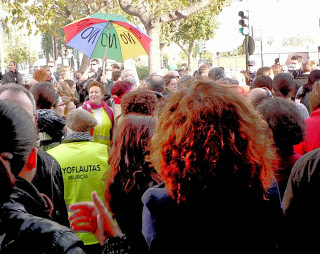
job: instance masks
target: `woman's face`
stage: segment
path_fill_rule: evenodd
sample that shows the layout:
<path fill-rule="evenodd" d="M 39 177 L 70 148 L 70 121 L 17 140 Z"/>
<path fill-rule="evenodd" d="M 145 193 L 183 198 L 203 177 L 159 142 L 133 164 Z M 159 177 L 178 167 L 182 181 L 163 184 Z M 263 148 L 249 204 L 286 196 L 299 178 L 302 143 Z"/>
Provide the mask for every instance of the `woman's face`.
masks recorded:
<path fill-rule="evenodd" d="M 58 102 L 57 104 L 56 102 L 56 105 L 54 109 L 56 113 L 57 116 L 59 117 L 63 117 L 64 115 L 65 110 L 66 106 L 63 102 L 61 98 L 62 97 L 59 97 Z"/>
<path fill-rule="evenodd" d="M 175 77 L 173 80 L 172 78 L 170 82 L 167 86 L 167 89 L 172 92 L 175 93 L 177 90 L 177 80 Z"/>
<path fill-rule="evenodd" d="M 90 88 L 89 93 L 89 99 L 91 103 L 96 104 L 100 104 L 102 100 L 103 96 L 103 95 L 99 87 L 98 86 L 94 86 Z"/>

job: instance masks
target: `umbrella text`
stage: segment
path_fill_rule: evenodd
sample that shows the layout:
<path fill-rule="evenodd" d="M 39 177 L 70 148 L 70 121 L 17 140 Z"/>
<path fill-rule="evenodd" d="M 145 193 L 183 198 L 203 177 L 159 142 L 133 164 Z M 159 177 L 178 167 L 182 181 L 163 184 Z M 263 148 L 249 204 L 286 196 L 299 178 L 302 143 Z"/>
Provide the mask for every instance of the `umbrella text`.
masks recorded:
<path fill-rule="evenodd" d="M 136 43 L 134 39 L 133 38 L 130 33 L 123 33 L 121 34 L 120 35 L 120 36 L 122 40 L 125 44 L 128 44 L 130 41 L 130 44 L 134 44 Z"/>
<path fill-rule="evenodd" d="M 115 48 L 117 48 L 117 38 L 115 34 L 114 33 L 112 34 L 108 34 L 110 35 L 109 38 L 108 48 L 112 48 L 114 44 Z M 106 47 L 107 45 L 108 35 L 106 33 L 102 33 L 101 40 L 101 45 L 102 47 Z"/>
<path fill-rule="evenodd" d="M 81 34 L 81 38 L 84 39 L 90 38 L 88 40 L 88 42 L 89 44 L 92 39 L 92 44 L 94 43 L 97 37 L 100 33 L 101 29 L 92 27 L 90 27 L 86 28 Z"/>

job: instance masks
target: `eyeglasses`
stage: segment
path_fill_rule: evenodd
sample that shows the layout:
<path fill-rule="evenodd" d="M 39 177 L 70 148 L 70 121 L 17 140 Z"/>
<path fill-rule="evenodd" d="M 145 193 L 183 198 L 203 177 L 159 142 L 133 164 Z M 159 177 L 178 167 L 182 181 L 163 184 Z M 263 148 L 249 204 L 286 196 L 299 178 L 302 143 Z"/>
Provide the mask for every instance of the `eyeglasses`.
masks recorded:
<path fill-rule="evenodd" d="M 92 63 L 89 65 L 98 65 L 93 63 Z"/>
<path fill-rule="evenodd" d="M 58 105 L 57 104 L 56 108 L 60 106 L 66 106 L 65 103 L 62 103 Z"/>

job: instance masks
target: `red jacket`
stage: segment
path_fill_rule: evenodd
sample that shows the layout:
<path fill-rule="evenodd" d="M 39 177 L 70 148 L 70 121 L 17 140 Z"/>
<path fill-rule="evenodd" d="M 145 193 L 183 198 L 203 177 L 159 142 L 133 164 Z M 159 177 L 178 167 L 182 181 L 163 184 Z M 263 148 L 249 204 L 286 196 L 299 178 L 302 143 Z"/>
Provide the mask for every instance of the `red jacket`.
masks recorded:
<path fill-rule="evenodd" d="M 310 117 L 305 120 L 306 126 L 306 135 L 303 141 L 297 145 L 294 146 L 294 149 L 297 154 L 299 154 L 303 155 L 315 149 L 320 147 L 320 108 L 318 108 L 318 109 L 312 112 L 310 116 Z"/>

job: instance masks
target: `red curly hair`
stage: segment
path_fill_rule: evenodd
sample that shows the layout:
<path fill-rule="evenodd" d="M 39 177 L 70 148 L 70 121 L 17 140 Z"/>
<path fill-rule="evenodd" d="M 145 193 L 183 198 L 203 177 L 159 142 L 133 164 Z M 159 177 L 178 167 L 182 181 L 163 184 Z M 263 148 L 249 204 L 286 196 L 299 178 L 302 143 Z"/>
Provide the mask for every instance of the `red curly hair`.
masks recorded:
<path fill-rule="evenodd" d="M 33 74 L 33 78 L 37 81 L 39 82 L 43 82 L 47 81 L 48 73 L 46 69 L 45 68 L 41 68 L 36 70 L 35 70 Z"/>
<path fill-rule="evenodd" d="M 249 192 L 264 199 L 265 190 L 274 182 L 274 170 L 277 169 L 278 159 L 274 148 L 272 135 L 266 123 L 243 95 L 239 94 L 237 86 L 228 86 L 210 81 L 196 80 L 191 83 L 190 87 L 183 88 L 169 98 L 159 117 L 156 131 L 152 139 L 150 159 L 158 172 L 164 179 L 170 195 L 179 203 L 188 201 L 195 195 L 202 195 L 233 190 Z"/>
<path fill-rule="evenodd" d="M 124 80 L 120 81 L 115 82 L 111 88 L 111 94 L 114 95 L 115 95 L 120 98 L 126 93 L 132 90 L 132 88 L 133 84 L 130 81 Z"/>

